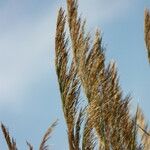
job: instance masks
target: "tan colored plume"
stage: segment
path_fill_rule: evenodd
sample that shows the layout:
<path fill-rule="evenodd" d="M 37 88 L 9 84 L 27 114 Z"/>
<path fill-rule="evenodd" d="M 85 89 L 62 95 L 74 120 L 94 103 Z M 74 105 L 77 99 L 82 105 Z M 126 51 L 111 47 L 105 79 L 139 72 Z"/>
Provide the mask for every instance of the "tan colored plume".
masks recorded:
<path fill-rule="evenodd" d="M 150 64 L 150 12 L 147 8 L 145 11 L 144 27 L 145 41 L 147 50 L 148 58 Z"/>

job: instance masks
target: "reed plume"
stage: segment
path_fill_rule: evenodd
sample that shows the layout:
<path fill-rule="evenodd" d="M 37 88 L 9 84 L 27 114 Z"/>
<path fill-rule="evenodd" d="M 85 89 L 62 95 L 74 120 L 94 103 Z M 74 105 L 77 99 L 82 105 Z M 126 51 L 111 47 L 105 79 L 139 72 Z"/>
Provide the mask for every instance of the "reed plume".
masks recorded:
<path fill-rule="evenodd" d="M 69 58 L 68 38 L 66 38 L 66 34 L 65 29 L 66 19 L 65 12 L 61 7 L 58 13 L 57 24 L 56 30 L 55 47 L 55 51 L 56 55 L 55 60 L 56 71 L 58 78 L 59 85 L 62 103 L 62 105 L 63 111 L 67 126 L 68 138 L 69 146 L 70 150 L 78 150 L 80 149 L 81 133 L 81 126 L 84 119 L 84 108 L 80 108 L 79 104 L 80 88 L 81 86 L 79 80 L 77 76 L 77 69 L 75 65 L 74 61 Z M 69 62 L 70 60 L 70 64 L 69 66 Z"/>
<path fill-rule="evenodd" d="M 18 150 L 16 143 L 17 142 L 13 139 L 15 138 L 11 138 L 8 130 L 5 126 L 5 125 L 1 123 L 1 127 L 2 131 L 3 134 L 9 150 Z M 57 124 L 57 121 L 55 121 L 47 130 L 43 137 L 40 145 L 39 150 L 48 150 L 48 145 L 46 144 L 48 140 L 49 139 L 52 132 L 54 128 Z M 33 150 L 33 146 L 28 142 L 26 142 L 27 146 L 28 146 L 29 150 Z"/>
<path fill-rule="evenodd" d="M 8 130 L 5 126 L 5 125 L 1 123 L 1 128 L 6 142 L 9 150 L 17 150 L 16 142 L 15 142 L 14 138 L 11 138 Z"/>
<path fill-rule="evenodd" d="M 144 27 L 145 41 L 147 50 L 149 63 L 150 63 L 150 12 L 147 8 L 145 11 Z"/>
<path fill-rule="evenodd" d="M 90 42 L 91 38 L 90 34 L 85 32 L 85 28 L 86 22 L 81 19 L 78 15 L 78 5 L 77 0 L 67 0 L 67 17 L 64 13 L 61 8 L 59 12 L 57 23 L 55 46 L 56 56 L 56 70 L 58 78 L 61 95 L 63 106 L 64 115 L 66 120 L 68 129 L 68 133 L 73 133 L 68 136 L 70 149 L 74 149 L 79 149 L 79 145 L 75 148 L 74 139 L 74 134 L 72 131 L 78 121 L 75 123 L 76 117 L 76 113 L 78 109 L 75 105 L 71 105 L 71 102 L 79 102 L 79 92 L 77 99 L 72 98 L 69 103 L 65 104 L 68 102 L 67 94 L 72 86 L 72 81 L 80 81 L 83 88 L 86 96 L 88 100 L 88 109 L 86 110 L 87 116 L 86 121 L 87 121 L 84 127 L 84 131 L 82 141 L 82 149 L 95 148 L 96 140 L 92 137 L 95 137 L 95 132 L 93 132 L 94 127 L 98 138 L 99 149 L 103 149 L 107 150 L 112 149 L 141 149 L 141 145 L 140 142 L 137 142 L 137 128 L 137 116 L 131 117 L 129 110 L 129 104 L 131 97 L 129 96 L 124 97 L 120 88 L 117 70 L 114 63 L 110 62 L 106 67 L 105 62 L 105 50 L 102 45 L 102 38 L 100 33 L 98 30 L 95 34 L 93 45 L 92 46 Z M 68 71 L 68 60 L 70 60 L 68 56 L 68 43 L 69 39 L 71 42 L 71 48 L 73 52 L 73 58 L 71 61 L 71 65 Z M 65 25 L 67 21 L 68 23 L 70 36 L 66 39 Z M 67 115 L 66 110 L 68 107 L 72 110 L 69 114 L 69 116 Z M 77 85 L 73 90 L 79 89 Z M 69 129 L 69 121 L 70 120 L 71 124 Z M 72 78 L 73 73 L 75 76 Z M 72 138 L 70 143 L 70 137 Z M 79 143 L 79 139 L 77 143 Z"/>
<path fill-rule="evenodd" d="M 144 150 L 149 150 L 150 148 L 150 129 L 148 128 L 148 124 L 147 124 L 143 113 L 141 109 L 138 107 L 137 110 L 137 121 L 138 131 L 141 136 L 141 142 Z"/>
<path fill-rule="evenodd" d="M 68 51 L 67 46 L 68 42 L 66 39 L 65 30 L 64 32 L 65 27 L 66 17 L 64 16 L 64 12 L 61 7 L 61 9 L 59 11 L 57 21 L 56 36 L 55 43 L 56 61 L 55 59 L 56 69 L 60 90 L 61 97 L 62 101 L 62 105 L 64 114 L 64 116 L 66 120 L 68 131 L 68 136 L 69 146 L 71 150 L 76 149 L 74 148 L 79 149 L 78 145 L 75 144 L 75 136 L 74 132 L 75 128 L 78 103 L 80 91 L 80 88 L 79 81 L 76 76 L 76 70 L 73 62 L 72 62 L 70 67 L 68 70 Z"/>
<path fill-rule="evenodd" d="M 89 34 L 85 32 L 85 23 L 78 15 L 78 7 L 77 0 L 67 0 L 67 9 L 69 29 L 70 35 L 74 61 L 77 68 L 77 73 L 82 85 L 89 103 L 88 110 L 89 117 L 93 126 L 96 130 L 97 135 L 99 139 L 99 149 L 104 149 L 109 150 L 110 148 L 115 149 L 132 149 L 138 147 L 134 134 L 135 125 L 132 121 L 132 118 L 129 113 L 129 107 L 128 109 L 130 98 L 129 96 L 123 97 L 122 91 L 119 84 L 119 78 L 118 80 L 117 70 L 114 63 L 110 62 L 108 66 L 105 65 L 105 50 L 102 45 L 102 38 L 100 33 L 98 30 L 95 34 L 93 45 L 90 44 L 91 38 Z"/>
<path fill-rule="evenodd" d="M 40 145 L 39 150 L 48 150 L 48 145 L 46 144 L 51 135 L 51 134 L 53 130 L 57 124 L 57 119 L 47 130 L 43 137 Z"/>

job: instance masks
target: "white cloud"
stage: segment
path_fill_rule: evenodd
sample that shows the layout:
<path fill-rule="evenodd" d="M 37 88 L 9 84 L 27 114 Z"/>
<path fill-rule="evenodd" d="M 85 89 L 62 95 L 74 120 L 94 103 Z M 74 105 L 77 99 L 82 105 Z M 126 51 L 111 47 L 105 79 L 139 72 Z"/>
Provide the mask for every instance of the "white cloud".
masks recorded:
<path fill-rule="evenodd" d="M 78 7 L 82 10 L 80 11 L 84 14 L 82 15 L 87 17 L 88 23 L 91 23 L 93 25 L 100 23 L 108 23 L 112 22 L 115 18 L 121 17 L 124 13 L 127 13 L 127 10 L 131 7 L 134 0 L 133 1 L 129 0 L 96 0 L 80 0 L 80 7 Z"/>
<path fill-rule="evenodd" d="M 18 99 L 17 97 L 24 93 L 32 83 L 38 79 L 40 75 L 47 71 L 46 69 L 52 68 L 52 64 L 54 53 L 54 46 L 53 41 L 54 43 L 55 23 L 55 8 L 51 8 L 50 14 L 44 14 L 39 18 L 35 20 L 31 21 L 32 20 L 27 20 L 24 22 L 19 22 L 19 17 L 17 21 L 18 24 L 12 26 L 8 24 L 8 29 L 0 30 L 1 35 L 0 36 L 0 73 L 0 102 L 1 106 L 7 103 L 18 103 Z"/>

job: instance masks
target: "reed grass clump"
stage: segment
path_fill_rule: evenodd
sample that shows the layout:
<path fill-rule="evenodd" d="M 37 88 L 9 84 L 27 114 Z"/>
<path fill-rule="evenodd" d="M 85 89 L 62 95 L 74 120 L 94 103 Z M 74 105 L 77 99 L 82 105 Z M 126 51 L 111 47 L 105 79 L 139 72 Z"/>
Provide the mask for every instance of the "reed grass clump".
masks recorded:
<path fill-rule="evenodd" d="M 149 138 L 147 130 L 145 127 L 141 127 L 137 122 L 140 116 L 137 112 L 133 117 L 130 113 L 129 107 L 129 103 L 131 99 L 131 95 L 124 96 L 122 90 L 120 86 L 119 81 L 117 70 L 115 63 L 111 61 L 107 66 L 105 63 L 105 49 L 102 45 L 102 39 L 101 34 L 99 30 L 96 31 L 94 39 L 92 41 L 91 35 L 86 30 L 86 21 L 79 17 L 78 12 L 78 0 L 66 0 L 67 6 L 67 10 L 65 11 L 60 8 L 58 15 L 56 33 L 55 48 L 56 54 L 56 58 L 55 62 L 56 66 L 56 71 L 58 78 L 61 96 L 64 115 L 66 121 L 68 132 L 68 138 L 70 150 L 86 149 L 115 150 L 129 150 L 146 149 L 146 145 L 148 145 L 148 142 L 143 142 L 143 138 L 139 140 L 141 136 L 145 135 Z M 76 114 L 80 114 L 80 108 L 74 104 L 79 104 L 80 86 L 82 87 L 88 103 L 82 115 L 82 120 L 80 124 L 89 129 L 87 133 L 92 130 L 91 136 L 88 137 L 94 146 L 94 147 L 88 149 L 89 145 L 84 147 L 85 143 L 83 142 L 86 141 L 83 132 L 78 131 L 82 138 L 79 139 L 78 146 L 73 146 L 76 138 L 75 137 L 76 130 L 74 129 L 77 125 L 76 120 L 81 120 Z M 73 57 L 69 57 L 68 52 L 72 51 Z M 89 123 L 88 127 L 83 123 L 87 121 Z M 140 133 L 139 128 L 142 129 L 142 135 L 138 133 Z M 68 32 L 66 32 L 66 27 L 68 27 Z M 70 61 L 71 61 L 71 66 L 68 65 Z M 83 107 L 82 102 L 79 106 Z M 76 86 L 73 86 L 76 80 Z M 65 113 L 70 110 L 72 112 Z M 70 136 L 72 141 L 70 143 Z"/>
<path fill-rule="evenodd" d="M 98 29 L 94 34 L 94 39 L 86 29 L 86 21 L 82 19 L 78 13 L 78 0 L 66 0 L 67 6 L 67 10 L 59 8 L 56 26 L 55 47 L 55 64 L 61 100 L 62 104 L 62 108 L 66 124 L 68 139 L 69 150 L 150 150 L 150 130 L 143 113 L 139 106 L 138 106 L 135 114 L 131 115 L 129 105 L 132 98 L 130 95 L 124 95 L 120 85 L 116 63 L 112 61 L 106 64 L 105 49 L 103 46 L 101 33 Z M 147 9 L 145 12 L 145 41 L 148 52 L 148 57 L 150 62 L 150 13 Z M 10 135 L 4 124 L 1 124 L 1 128 L 9 150 L 18 150 L 17 145 L 15 140 Z M 57 124 L 56 120 L 47 130 L 42 139 L 38 150 L 48 150 L 47 142 L 54 128 Z M 28 142 L 26 142 L 29 150 L 33 150 L 35 148 Z M 82 91 L 85 96 L 85 98 L 81 97 Z"/>

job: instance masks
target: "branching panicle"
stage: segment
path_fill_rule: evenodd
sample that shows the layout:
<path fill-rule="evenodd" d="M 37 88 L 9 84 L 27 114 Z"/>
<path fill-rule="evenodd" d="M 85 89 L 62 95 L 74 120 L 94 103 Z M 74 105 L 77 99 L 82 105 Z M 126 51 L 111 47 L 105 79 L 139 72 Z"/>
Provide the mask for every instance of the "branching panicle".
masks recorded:
<path fill-rule="evenodd" d="M 33 150 L 33 146 L 28 142 L 26 142 L 26 143 L 29 148 L 29 150 Z"/>
<path fill-rule="evenodd" d="M 8 147 L 9 149 L 10 150 L 17 150 L 17 148 L 16 143 L 14 139 L 10 137 L 9 133 L 7 129 L 4 124 L 1 123 L 1 128 L 5 139 Z"/>
<path fill-rule="evenodd" d="M 150 12 L 147 8 L 145 11 L 145 14 L 144 27 L 145 41 L 148 54 L 148 59 L 150 64 Z"/>
<path fill-rule="evenodd" d="M 48 145 L 46 144 L 51 135 L 51 134 L 53 130 L 57 124 L 58 121 L 56 120 L 47 130 L 43 137 L 40 145 L 39 150 L 48 150 Z"/>
<path fill-rule="evenodd" d="M 78 110 L 80 90 L 80 83 L 77 76 L 77 70 L 73 60 L 72 61 L 68 54 L 68 49 L 69 49 L 67 44 L 66 37 L 65 29 L 65 25 L 66 19 L 65 21 L 64 11 L 61 9 L 60 8 L 58 15 L 56 33 L 55 43 L 56 59 L 55 61 L 57 73 L 59 83 L 61 98 L 62 99 L 64 116 L 67 124 L 69 146 L 71 150 L 79 150 L 80 140 L 80 130 L 81 130 L 80 126 L 82 123 L 82 113 L 80 112 L 78 116 Z M 69 61 L 71 61 L 71 65 L 69 65 Z"/>
<path fill-rule="evenodd" d="M 138 131 L 142 138 L 141 137 L 142 144 L 144 148 L 144 150 L 149 150 L 150 148 L 150 129 L 148 129 L 148 126 L 145 119 L 144 115 L 142 111 L 138 106 L 137 109 L 137 125 Z"/>
<path fill-rule="evenodd" d="M 77 1 L 73 0 L 67 0 L 68 19 L 69 29 L 71 40 L 72 45 L 73 57 L 77 70 L 77 74 L 80 79 L 82 85 L 89 103 L 88 110 L 88 114 L 94 128 L 96 129 L 96 132 L 99 139 L 99 144 L 103 146 L 106 150 L 111 148 L 114 149 L 129 149 L 137 146 L 133 141 L 135 140 L 134 131 L 134 125 L 131 120 L 132 120 L 129 113 L 129 101 L 130 97 L 123 98 L 122 91 L 119 84 L 119 80 L 117 75 L 117 71 L 114 63 L 110 63 L 107 67 L 105 64 L 105 56 L 104 49 L 102 45 L 102 39 L 99 31 L 96 32 L 93 44 L 91 47 L 89 41 L 90 37 L 85 35 L 85 24 L 83 24 L 80 17 L 78 17 L 78 12 Z"/>

